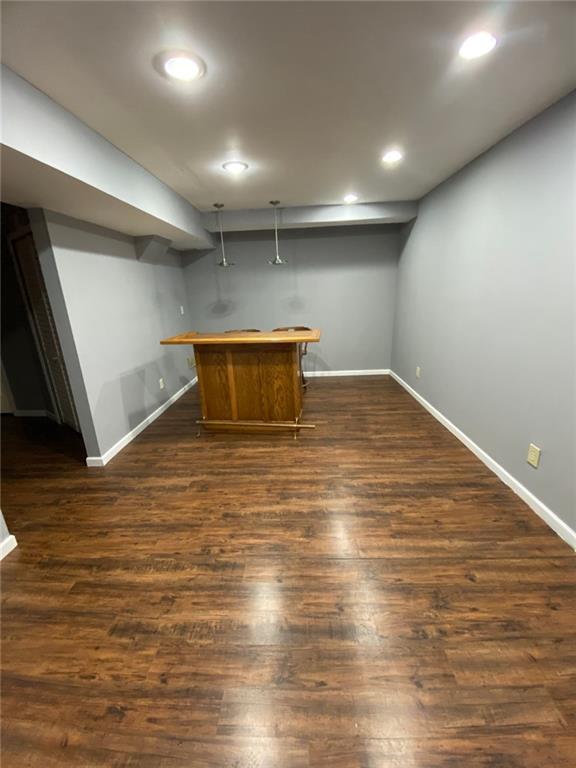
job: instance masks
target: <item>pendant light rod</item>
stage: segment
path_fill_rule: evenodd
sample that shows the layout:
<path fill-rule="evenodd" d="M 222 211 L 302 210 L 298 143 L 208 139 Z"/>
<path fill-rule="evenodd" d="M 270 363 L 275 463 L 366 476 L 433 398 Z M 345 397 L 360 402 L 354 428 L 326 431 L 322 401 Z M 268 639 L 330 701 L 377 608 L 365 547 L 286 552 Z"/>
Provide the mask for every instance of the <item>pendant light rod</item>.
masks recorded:
<path fill-rule="evenodd" d="M 277 207 L 280 201 L 271 201 L 271 203 L 274 207 L 274 218 L 275 238 L 275 242 L 276 258 L 278 261 L 279 257 L 278 233 L 278 211 Z"/>
<path fill-rule="evenodd" d="M 216 208 L 217 222 L 220 234 L 221 247 L 222 255 L 222 259 L 219 263 L 218 266 L 226 268 L 235 265 L 231 262 L 228 262 L 226 258 L 225 249 L 223 230 L 222 223 L 221 210 L 225 205 L 221 203 L 215 203 L 212 205 Z"/>
<path fill-rule="evenodd" d="M 274 259 L 267 262 L 272 265 L 283 265 L 287 263 L 286 261 L 282 260 L 279 254 L 278 227 L 278 206 L 281 201 L 273 200 L 269 202 L 273 206 L 274 214 L 274 222 L 275 244 L 275 250 L 276 254 Z"/>

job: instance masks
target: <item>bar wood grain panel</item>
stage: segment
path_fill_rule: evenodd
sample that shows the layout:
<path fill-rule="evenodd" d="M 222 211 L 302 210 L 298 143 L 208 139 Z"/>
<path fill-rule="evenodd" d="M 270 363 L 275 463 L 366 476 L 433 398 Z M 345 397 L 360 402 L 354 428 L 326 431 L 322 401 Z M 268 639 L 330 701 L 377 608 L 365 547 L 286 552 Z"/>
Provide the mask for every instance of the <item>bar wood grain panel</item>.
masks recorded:
<path fill-rule="evenodd" d="M 294 362 L 291 345 L 283 345 L 268 349 L 263 354 L 260 361 L 260 373 L 262 380 L 262 388 L 264 395 L 266 421 L 295 421 L 299 414 L 299 410 L 294 400 L 293 386 Z"/>
<path fill-rule="evenodd" d="M 232 418 L 233 422 L 238 420 L 238 409 L 237 394 L 235 378 L 235 361 L 234 363 L 232 348 L 227 348 L 226 353 L 227 373 L 228 377 L 229 395 Z"/>
<path fill-rule="evenodd" d="M 197 373 L 199 393 L 200 395 L 200 406 L 203 420 L 207 418 L 207 412 L 204 379 L 204 374 L 201 357 L 201 354 L 198 347 L 194 347 L 195 364 Z"/>
<path fill-rule="evenodd" d="M 234 363 L 238 417 L 241 420 L 266 421 L 265 397 L 261 372 L 259 347 L 246 345 L 234 348 Z"/>
<path fill-rule="evenodd" d="M 202 393 L 207 419 L 233 419 L 234 415 L 228 363 L 228 357 L 226 349 L 220 346 L 207 346 L 199 349 L 197 355 L 198 368 L 201 372 L 202 382 Z"/>

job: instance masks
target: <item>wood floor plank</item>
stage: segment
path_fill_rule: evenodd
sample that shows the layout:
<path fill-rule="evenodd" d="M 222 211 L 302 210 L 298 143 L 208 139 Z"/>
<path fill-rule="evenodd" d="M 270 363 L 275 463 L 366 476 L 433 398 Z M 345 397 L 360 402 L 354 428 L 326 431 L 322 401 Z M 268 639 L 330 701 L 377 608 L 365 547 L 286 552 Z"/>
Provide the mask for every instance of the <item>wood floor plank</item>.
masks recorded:
<path fill-rule="evenodd" d="M 498 736 L 479 734 L 465 739 L 452 737 L 404 739 L 358 739 L 354 740 L 340 739 L 313 742 L 310 754 L 311 764 L 319 768 L 363 768 L 375 766 L 386 768 L 473 768 L 541 768 L 546 765 L 556 768 L 573 768 L 576 743 L 574 737 L 548 737 L 535 734 Z"/>
<path fill-rule="evenodd" d="M 319 426 L 298 436 L 219 434 L 196 437 L 197 393 L 191 390 L 103 469 L 86 469 L 73 436 L 39 420 L 3 420 L 3 511 L 20 546 L 2 562 L 2 768 L 69 766 L 76 768 L 411 768 L 576 768 L 576 559 L 572 550 L 461 444 L 387 376 L 310 380 L 305 404 L 307 416 Z"/>

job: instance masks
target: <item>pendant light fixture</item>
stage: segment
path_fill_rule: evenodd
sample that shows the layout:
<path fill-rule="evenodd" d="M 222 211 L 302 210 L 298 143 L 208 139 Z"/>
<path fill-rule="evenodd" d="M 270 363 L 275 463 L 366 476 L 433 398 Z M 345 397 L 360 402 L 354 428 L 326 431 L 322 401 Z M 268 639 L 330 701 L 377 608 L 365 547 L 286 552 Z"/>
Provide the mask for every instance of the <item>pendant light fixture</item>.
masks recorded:
<path fill-rule="evenodd" d="M 228 262 L 226 257 L 225 250 L 224 238 L 222 225 L 221 210 L 224 206 L 223 204 L 219 203 L 213 203 L 214 207 L 216 208 L 217 222 L 220 234 L 221 246 L 222 258 L 218 265 L 225 268 L 234 266 L 233 262 Z"/>
<path fill-rule="evenodd" d="M 271 265 L 285 265 L 287 262 L 281 259 L 279 254 L 278 239 L 278 206 L 280 201 L 274 200 L 269 202 L 273 206 L 274 212 L 274 222 L 275 242 L 275 246 L 276 254 L 274 259 L 267 262 Z"/>

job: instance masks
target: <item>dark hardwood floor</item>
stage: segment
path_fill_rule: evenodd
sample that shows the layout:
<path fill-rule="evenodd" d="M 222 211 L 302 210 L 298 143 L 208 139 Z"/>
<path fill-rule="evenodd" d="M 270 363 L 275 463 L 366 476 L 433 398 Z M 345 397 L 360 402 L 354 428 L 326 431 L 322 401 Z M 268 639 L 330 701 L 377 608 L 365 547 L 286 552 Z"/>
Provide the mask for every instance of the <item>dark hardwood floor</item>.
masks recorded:
<path fill-rule="evenodd" d="M 306 398 L 307 418 L 319 427 L 299 435 L 205 435 L 198 440 L 194 420 L 199 414 L 196 392 L 187 394 L 104 469 L 86 469 L 70 451 L 56 449 L 7 423 L 4 451 L 3 511 L 20 545 L 3 563 L 3 767 L 265 768 L 568 768 L 576 765 L 576 557 L 568 546 L 389 377 L 311 380 Z"/>

